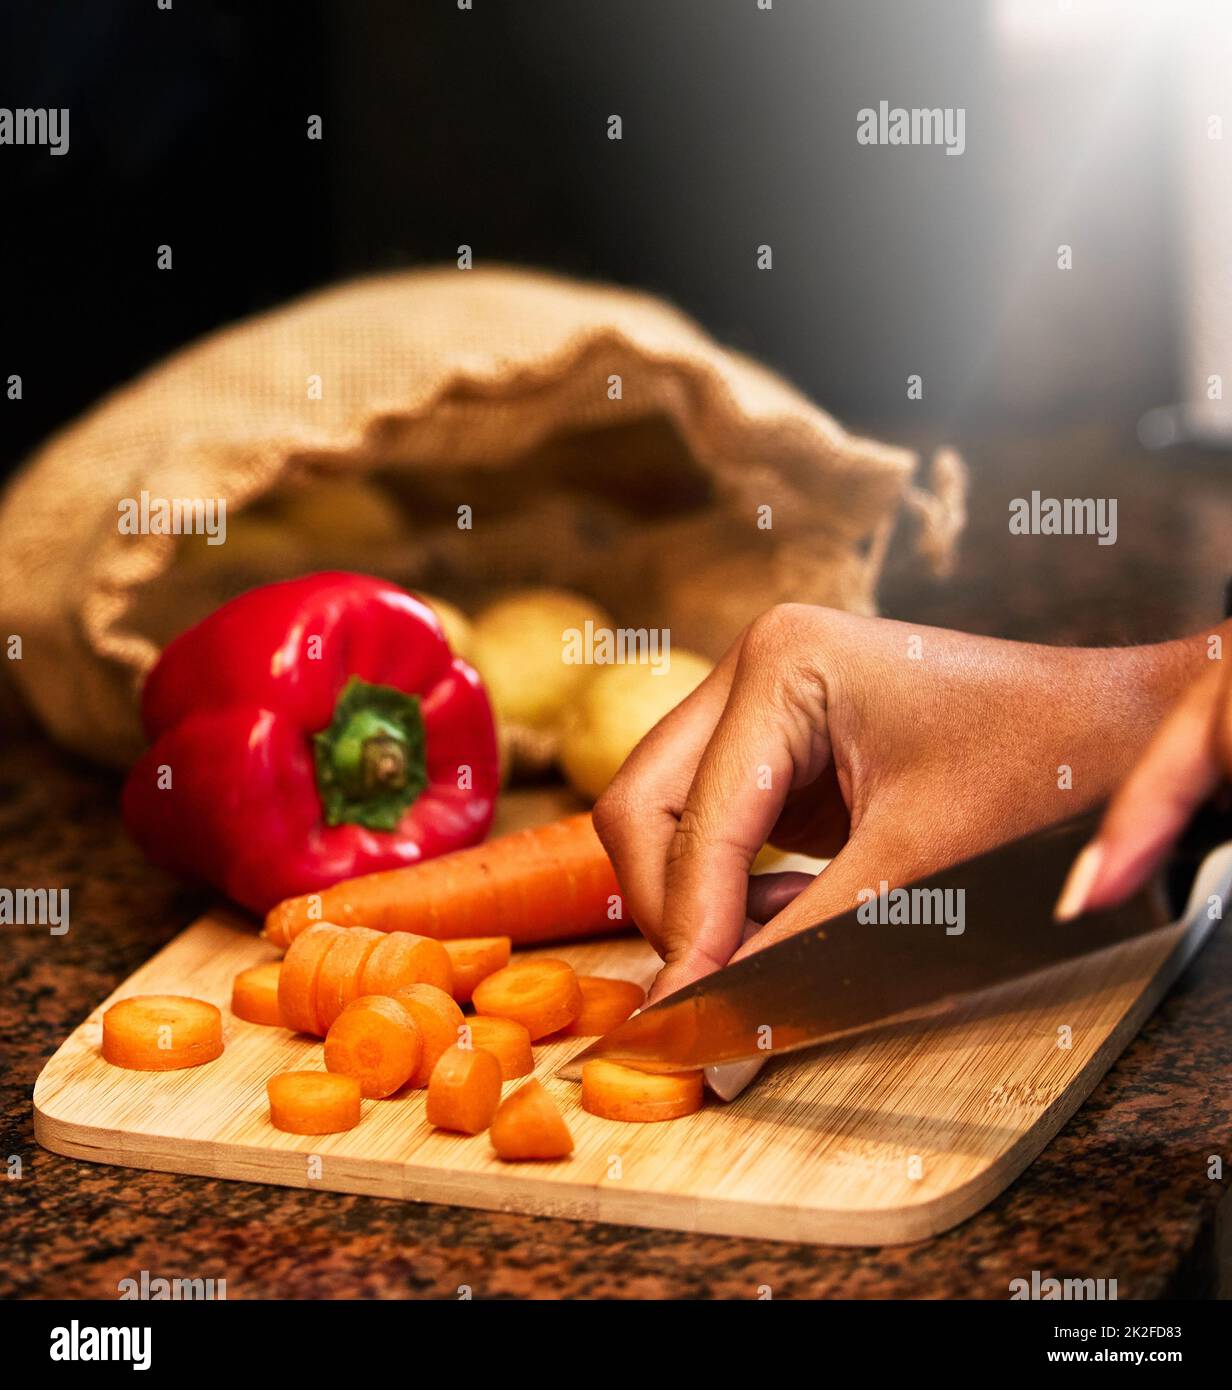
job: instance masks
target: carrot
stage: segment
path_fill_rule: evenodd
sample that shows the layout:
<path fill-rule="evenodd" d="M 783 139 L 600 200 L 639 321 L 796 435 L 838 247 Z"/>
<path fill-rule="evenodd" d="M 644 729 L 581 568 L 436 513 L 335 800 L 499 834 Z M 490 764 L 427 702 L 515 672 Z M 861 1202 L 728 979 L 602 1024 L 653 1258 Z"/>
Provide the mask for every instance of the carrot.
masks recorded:
<path fill-rule="evenodd" d="M 522 1024 L 510 1019 L 475 1015 L 466 1021 L 470 1046 L 492 1053 L 500 1063 L 503 1079 L 507 1081 L 529 1074 L 533 1069 L 533 1055 L 529 1033 Z"/>
<path fill-rule="evenodd" d="M 533 1079 L 501 1102 L 492 1120 L 490 1130 L 492 1144 L 499 1158 L 507 1160 L 553 1159 L 565 1158 L 573 1149 L 572 1137 L 554 1102 L 539 1082 Z"/>
<path fill-rule="evenodd" d="M 279 1006 L 285 1025 L 293 1031 L 317 1033 L 316 1003 L 316 988 L 319 974 L 327 953 L 343 929 L 331 923 L 318 923 L 299 937 L 292 945 L 283 960 L 279 981 Z"/>
<path fill-rule="evenodd" d="M 235 1016 L 249 1022 L 267 1025 L 280 1025 L 283 1021 L 278 1005 L 278 991 L 281 962 L 273 961 L 248 968 L 236 974 L 232 987 L 231 1010 Z"/>
<path fill-rule="evenodd" d="M 111 1006 L 103 1016 L 101 1054 L 110 1063 L 130 1070 L 163 1071 L 187 1068 L 215 1060 L 223 1051 L 221 1012 L 212 1004 L 188 997 L 172 995 L 148 995 L 124 999 Z"/>
<path fill-rule="evenodd" d="M 451 992 L 458 1003 L 465 1003 L 471 1000 L 475 986 L 484 978 L 509 964 L 512 941 L 508 936 L 462 938 L 441 943 L 451 959 L 453 973 L 453 987 Z"/>
<path fill-rule="evenodd" d="M 503 1069 L 497 1059 L 491 1052 L 454 1045 L 447 1049 L 437 1061 L 429 1082 L 426 1106 L 426 1119 L 435 1127 L 474 1135 L 489 1127 L 500 1102 Z"/>
<path fill-rule="evenodd" d="M 582 1008 L 577 1017 L 561 1031 L 567 1036 L 601 1036 L 625 1021 L 645 1000 L 644 988 L 629 981 L 593 976 L 578 976 L 578 983 L 582 996 Z"/>
<path fill-rule="evenodd" d="M 453 966 L 445 948 L 439 941 L 405 932 L 395 932 L 387 934 L 376 933 L 378 945 L 369 958 L 363 972 L 360 993 L 393 995 L 398 989 L 417 983 L 431 984 L 449 994 L 453 983 Z"/>
<path fill-rule="evenodd" d="M 362 996 L 346 1006 L 330 1028 L 325 1040 L 324 1055 L 328 1072 L 352 1077 L 358 1082 L 361 1093 L 368 1098 L 383 1098 L 402 1088 L 415 1074 L 424 1050 L 424 1042 L 414 1014 L 399 1001 L 383 996 Z"/>
<path fill-rule="evenodd" d="M 618 883 L 587 812 L 407 867 L 361 876 L 276 905 L 265 918 L 265 937 L 284 947 L 320 917 L 346 926 L 361 925 L 383 931 L 405 931 L 445 940 L 477 936 L 496 928 L 520 945 L 579 937 L 614 930 L 624 922 Z"/>
<path fill-rule="evenodd" d="M 532 1041 L 562 1029 L 577 1017 L 582 1007 L 582 995 L 574 972 L 566 962 L 553 959 L 534 958 L 515 962 L 483 980 L 474 990 L 473 1003 L 478 1014 L 508 1018 L 521 1023 L 526 1027 Z"/>
<path fill-rule="evenodd" d="M 421 1050 L 419 1061 L 409 1079 L 409 1084 L 415 1088 L 428 1086 L 434 1068 L 441 1055 L 458 1042 L 466 1020 L 460 1008 L 448 993 L 430 984 L 413 984 L 397 991 L 393 997 L 411 1014 L 420 1034 Z"/>
<path fill-rule="evenodd" d="M 325 1035 L 334 1021 L 348 1004 L 360 995 L 360 979 L 366 963 L 378 945 L 388 939 L 382 933 L 356 928 L 340 933 L 330 946 L 322 962 L 315 987 L 315 1005 L 316 1033 Z"/>
<path fill-rule="evenodd" d="M 296 1071 L 275 1075 L 267 1081 L 270 1123 L 277 1129 L 290 1133 L 316 1135 L 344 1131 L 354 1127 L 360 1119 L 360 1085 L 353 1077 L 326 1072 Z"/>
<path fill-rule="evenodd" d="M 694 1112 L 702 1106 L 702 1075 L 700 1071 L 654 1074 L 605 1060 L 595 1059 L 582 1065 L 582 1107 L 591 1113 L 612 1120 L 649 1122 L 677 1118 Z"/>

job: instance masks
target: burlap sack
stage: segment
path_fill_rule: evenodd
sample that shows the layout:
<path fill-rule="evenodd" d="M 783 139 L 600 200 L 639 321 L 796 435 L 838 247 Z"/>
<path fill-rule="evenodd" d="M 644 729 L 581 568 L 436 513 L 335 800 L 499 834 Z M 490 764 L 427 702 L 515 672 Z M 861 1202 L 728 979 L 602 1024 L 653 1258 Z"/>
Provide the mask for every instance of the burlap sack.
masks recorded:
<path fill-rule="evenodd" d="M 211 335 L 119 390 L 49 441 L 10 485 L 0 507 L 0 632 L 22 636 L 22 659 L 11 665 L 32 708 L 56 739 L 92 757 L 124 765 L 143 746 L 136 705 L 141 680 L 165 640 L 242 586 L 319 567 L 345 565 L 384 574 L 471 607 L 507 586 L 546 582 L 587 592 L 624 623 L 670 627 L 673 643 L 717 655 L 749 618 L 778 600 L 812 601 L 868 612 L 895 513 L 904 502 L 922 514 L 922 549 L 941 567 L 962 524 L 962 465 L 945 452 L 934 461 L 934 494 L 913 487 L 914 453 L 852 436 L 769 370 L 714 343 L 679 311 L 648 295 L 511 269 L 447 269 L 386 275 L 341 285 Z M 146 492 L 154 499 L 226 499 L 228 543 L 158 534 L 120 534 L 119 509 Z M 349 516 L 335 480 L 375 477 L 394 504 L 395 525 Z M 304 489 L 326 491 L 325 515 L 303 521 Z M 299 524 L 279 520 L 286 507 L 299 507 Z"/>

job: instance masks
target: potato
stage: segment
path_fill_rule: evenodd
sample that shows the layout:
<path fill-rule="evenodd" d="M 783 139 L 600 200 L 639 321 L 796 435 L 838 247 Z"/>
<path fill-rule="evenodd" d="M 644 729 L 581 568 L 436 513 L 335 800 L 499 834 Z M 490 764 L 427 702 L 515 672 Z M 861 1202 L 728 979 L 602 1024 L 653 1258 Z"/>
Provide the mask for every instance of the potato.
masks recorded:
<path fill-rule="evenodd" d="M 610 618 L 590 600 L 563 590 L 544 589 L 517 591 L 491 605 L 476 618 L 472 631 L 471 659 L 484 680 L 500 719 L 508 724 L 546 731 L 556 730 L 566 712 L 595 675 L 595 666 L 565 662 L 565 633 L 571 629 L 583 630 L 588 619 L 596 628 L 612 626 Z"/>
<path fill-rule="evenodd" d="M 401 508 L 379 483 L 358 475 L 319 478 L 308 485 L 284 495 L 280 500 L 281 515 L 290 526 L 311 539 L 315 553 L 327 559 L 335 556 L 352 561 L 362 558 L 364 546 L 394 543 L 407 532 Z"/>
<path fill-rule="evenodd" d="M 574 790 L 593 800 L 598 798 L 639 740 L 665 715 L 698 686 L 713 667 L 709 660 L 684 650 L 672 650 L 667 670 L 657 676 L 650 664 L 613 665 L 600 668 L 592 681 L 583 691 L 564 728 L 558 757 L 567 778 Z"/>
<path fill-rule="evenodd" d="M 211 545 L 207 536 L 197 532 L 183 536 L 177 551 L 177 567 L 183 574 L 194 577 L 225 572 L 244 576 L 251 583 L 291 577 L 314 568 L 314 554 L 309 539 L 284 520 L 263 513 L 246 511 L 228 515 L 225 544 Z"/>
<path fill-rule="evenodd" d="M 176 562 L 193 574 L 225 570 L 245 575 L 258 582 L 334 566 L 345 568 L 363 565 L 371 549 L 395 542 L 405 531 L 401 510 L 383 487 L 356 475 L 348 478 L 324 478 L 302 488 L 264 499 L 251 508 L 227 513 L 226 544 L 211 546 L 203 535 L 185 536 Z"/>
<path fill-rule="evenodd" d="M 469 660 L 472 640 L 472 624 L 463 612 L 453 604 L 434 595 L 416 591 L 418 597 L 431 607 L 441 623 L 447 641 L 454 655 Z"/>

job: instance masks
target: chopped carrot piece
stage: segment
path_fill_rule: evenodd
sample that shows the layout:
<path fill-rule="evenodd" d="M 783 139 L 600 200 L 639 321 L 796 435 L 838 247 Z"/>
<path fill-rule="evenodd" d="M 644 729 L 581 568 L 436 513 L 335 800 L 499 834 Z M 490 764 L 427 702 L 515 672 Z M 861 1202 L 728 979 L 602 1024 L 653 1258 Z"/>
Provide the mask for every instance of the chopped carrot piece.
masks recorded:
<path fill-rule="evenodd" d="M 629 981 L 593 976 L 578 976 L 578 982 L 582 995 L 582 1009 L 576 1018 L 561 1031 L 570 1036 L 601 1036 L 628 1019 L 645 1001 L 645 989 Z"/>
<path fill-rule="evenodd" d="M 408 1083 L 413 1087 L 419 1088 L 428 1086 L 434 1068 L 441 1055 L 460 1040 L 466 1020 L 460 1008 L 448 993 L 430 984 L 413 984 L 397 991 L 393 997 L 409 1011 L 417 1026 L 421 1041 L 420 1059 Z"/>
<path fill-rule="evenodd" d="M 501 1064 L 492 1053 L 479 1049 L 456 1046 L 447 1049 L 437 1061 L 429 1082 L 426 1106 L 426 1119 L 435 1127 L 474 1135 L 489 1127 L 500 1101 L 502 1078 Z"/>
<path fill-rule="evenodd" d="M 618 881 L 587 812 L 543 826 L 531 828 L 410 866 L 382 871 L 339 882 L 315 894 L 287 899 L 273 908 L 265 919 L 264 935 L 279 946 L 288 946 L 323 911 L 328 919 L 348 926 L 362 925 L 384 931 L 407 931 L 444 939 L 476 936 L 485 922 L 498 921 L 518 945 L 611 932 L 628 924 L 621 913 Z"/>
<path fill-rule="evenodd" d="M 148 995 L 124 999 L 111 1006 L 102 1017 L 102 1055 L 108 1062 L 127 1069 L 161 1071 L 188 1068 L 215 1060 L 223 1051 L 222 1020 L 220 1010 L 211 1003 L 183 996 L 167 995 Z"/>
<path fill-rule="evenodd" d="M 678 1118 L 701 1109 L 703 1094 L 702 1072 L 650 1073 L 602 1059 L 595 1059 L 582 1064 L 582 1106 L 590 1113 L 613 1120 L 648 1122 Z"/>
<path fill-rule="evenodd" d="M 420 1029 L 411 1011 L 396 1000 L 383 996 L 362 996 L 346 1006 L 330 1028 L 325 1040 L 324 1055 L 326 1068 L 331 1073 L 354 1077 L 364 1097 L 377 1099 L 387 1097 L 407 1084 L 418 1067 L 423 1049 Z"/>
<path fill-rule="evenodd" d="M 508 1160 L 557 1159 L 566 1157 L 573 1149 L 572 1137 L 552 1098 L 537 1080 L 532 1080 L 501 1102 L 491 1123 L 490 1131 L 492 1143 L 499 1158 Z"/>
<path fill-rule="evenodd" d="M 477 1015 L 465 1020 L 471 1047 L 493 1053 L 500 1064 L 503 1078 L 506 1082 L 528 1074 L 533 1070 L 533 1053 L 529 1034 L 524 1025 L 510 1019 Z"/>
<path fill-rule="evenodd" d="M 507 937 L 474 937 L 446 941 L 442 943 L 451 960 L 453 969 L 453 996 L 458 1003 L 465 1003 L 471 1000 L 475 988 L 483 979 L 508 965 L 511 951 L 511 939 Z"/>
<path fill-rule="evenodd" d="M 331 923 L 317 923 L 301 934 L 289 948 L 283 960 L 279 983 L 279 1006 L 285 1025 L 294 1031 L 312 1033 L 317 1031 L 316 1006 L 316 985 L 326 955 L 333 943 L 346 930 Z"/>
<path fill-rule="evenodd" d="M 443 944 L 431 938 L 406 932 L 387 933 L 368 958 L 362 976 L 360 993 L 393 995 L 397 990 L 418 983 L 430 984 L 450 994 L 453 982 L 453 967 L 449 956 Z"/>
<path fill-rule="evenodd" d="M 320 967 L 315 988 L 315 1003 L 316 1033 L 324 1035 L 346 1006 L 360 995 L 360 979 L 366 963 L 378 945 L 388 938 L 381 933 L 362 928 L 350 928 L 339 935 L 331 944 Z"/>
<path fill-rule="evenodd" d="M 526 1027 L 532 1041 L 564 1028 L 582 1011 L 582 994 L 572 968 L 563 960 L 535 958 L 516 962 L 489 976 L 476 987 L 473 997 L 474 1008 L 481 1014 L 513 1019 Z"/>
<path fill-rule="evenodd" d="M 272 961 L 245 969 L 236 975 L 232 987 L 231 1010 L 235 1016 L 249 1022 L 267 1025 L 281 1025 L 283 1020 L 278 1006 L 278 993 L 281 961 Z"/>
<path fill-rule="evenodd" d="M 353 1128 L 360 1119 L 360 1085 L 353 1077 L 326 1072 L 294 1071 L 272 1076 L 267 1083 L 270 1124 L 285 1132 L 310 1135 L 340 1132 Z"/>

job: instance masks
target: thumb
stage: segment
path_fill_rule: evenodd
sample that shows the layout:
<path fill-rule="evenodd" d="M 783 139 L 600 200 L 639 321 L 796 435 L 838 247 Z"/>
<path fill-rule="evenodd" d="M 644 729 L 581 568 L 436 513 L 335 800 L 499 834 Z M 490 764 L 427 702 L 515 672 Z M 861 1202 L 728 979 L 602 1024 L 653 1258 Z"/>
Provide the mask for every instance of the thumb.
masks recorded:
<path fill-rule="evenodd" d="M 791 900 L 762 926 L 752 914 L 746 917 L 741 946 L 730 958 L 733 962 L 855 907 L 860 889 L 876 886 L 885 874 L 886 853 L 874 848 L 875 837 L 864 829 L 853 836 L 834 859 L 815 876 L 789 874 L 764 876 L 790 881 L 775 885 L 764 896 L 753 887 L 750 891 L 750 912 L 788 894 Z M 651 1004 L 684 987 L 710 971 L 698 968 L 695 960 L 687 958 L 667 963 L 657 976 L 646 1001 Z M 721 963 L 710 966 L 711 970 L 720 968 Z"/>
<path fill-rule="evenodd" d="M 881 879 L 891 880 L 891 887 L 905 880 L 902 873 L 895 873 L 890 863 L 890 856 L 879 843 L 866 820 L 829 865 L 816 875 L 811 884 L 802 891 L 762 928 L 748 937 L 732 960 L 739 960 L 857 906 L 861 890 L 877 891 Z"/>
<path fill-rule="evenodd" d="M 1053 914 L 1060 920 L 1068 920 L 1082 913 L 1122 902 L 1144 883 L 1160 865 L 1198 807 L 1232 771 L 1232 698 L 1227 675 L 1216 666 L 1191 686 L 1161 724 L 1142 757 L 1113 798 L 1096 835 L 1074 862 Z"/>

